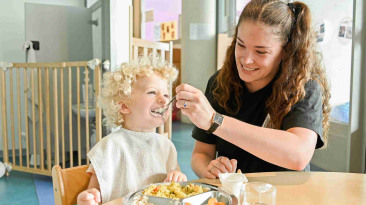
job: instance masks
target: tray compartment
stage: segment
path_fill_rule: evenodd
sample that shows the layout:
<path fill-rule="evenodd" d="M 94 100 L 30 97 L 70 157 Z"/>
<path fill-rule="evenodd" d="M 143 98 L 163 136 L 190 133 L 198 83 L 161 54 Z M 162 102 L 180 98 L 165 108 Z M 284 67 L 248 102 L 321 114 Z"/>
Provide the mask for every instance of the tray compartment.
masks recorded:
<path fill-rule="evenodd" d="M 183 205 L 188 202 L 189 203 L 193 205 L 201 205 L 208 204 L 208 200 L 211 198 L 216 198 L 218 202 L 223 202 L 227 205 L 230 205 L 231 203 L 231 198 L 230 196 L 219 191 L 210 191 L 203 193 L 190 197 L 186 198 L 182 200 Z"/>

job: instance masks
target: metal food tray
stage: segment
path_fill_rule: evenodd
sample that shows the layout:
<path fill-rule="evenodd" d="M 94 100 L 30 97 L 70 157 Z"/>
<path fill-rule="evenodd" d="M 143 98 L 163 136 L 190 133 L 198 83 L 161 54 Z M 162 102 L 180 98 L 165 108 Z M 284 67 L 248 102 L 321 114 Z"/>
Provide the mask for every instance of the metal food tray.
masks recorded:
<path fill-rule="evenodd" d="M 205 188 L 209 189 L 209 191 L 189 197 L 181 199 L 176 199 L 157 197 L 145 195 L 149 199 L 146 201 L 155 205 L 184 205 L 188 202 L 192 205 L 207 205 L 209 198 L 216 198 L 218 202 L 223 202 L 227 205 L 237 205 L 237 200 L 235 196 L 230 195 L 222 190 L 215 186 L 203 183 L 189 182 L 178 182 L 182 187 L 187 185 L 190 183 L 201 186 Z M 143 190 L 144 190 L 150 186 L 150 184 L 142 189 L 135 192 L 132 192 L 126 195 L 123 200 L 122 205 L 133 205 L 133 199 L 142 195 Z M 171 183 L 157 183 L 154 185 L 168 185 Z"/>

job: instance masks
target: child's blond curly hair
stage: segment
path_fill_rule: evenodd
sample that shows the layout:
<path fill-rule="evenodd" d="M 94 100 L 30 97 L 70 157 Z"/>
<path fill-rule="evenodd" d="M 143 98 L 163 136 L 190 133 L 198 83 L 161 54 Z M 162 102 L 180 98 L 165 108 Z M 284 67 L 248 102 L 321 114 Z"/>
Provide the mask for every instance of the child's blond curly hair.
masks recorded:
<path fill-rule="evenodd" d="M 103 76 L 102 88 L 98 100 L 98 105 L 103 111 L 105 117 L 103 121 L 108 128 L 118 127 L 124 124 L 124 117 L 120 110 L 122 102 L 124 102 L 130 98 L 132 91 L 132 84 L 136 81 L 137 77 L 143 77 L 150 76 L 153 74 L 157 74 L 167 81 L 169 87 L 174 82 L 178 75 L 178 71 L 175 66 L 167 62 L 158 55 L 156 55 L 154 59 L 152 54 L 147 57 L 140 57 L 130 63 L 122 63 L 117 70 L 110 72 L 106 72 Z"/>

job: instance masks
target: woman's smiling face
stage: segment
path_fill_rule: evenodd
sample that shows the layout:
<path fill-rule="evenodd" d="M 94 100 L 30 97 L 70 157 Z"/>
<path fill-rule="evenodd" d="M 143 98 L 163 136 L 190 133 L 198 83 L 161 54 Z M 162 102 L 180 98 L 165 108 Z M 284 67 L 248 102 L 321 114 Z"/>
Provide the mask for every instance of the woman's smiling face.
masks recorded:
<path fill-rule="evenodd" d="M 276 36 L 271 32 L 272 28 L 260 22 L 246 21 L 245 20 L 239 24 L 235 50 L 235 54 L 236 64 L 240 78 L 244 81 L 249 91 L 254 92 L 264 87 L 274 78 L 278 71 L 283 54 L 282 42 L 276 38 Z"/>

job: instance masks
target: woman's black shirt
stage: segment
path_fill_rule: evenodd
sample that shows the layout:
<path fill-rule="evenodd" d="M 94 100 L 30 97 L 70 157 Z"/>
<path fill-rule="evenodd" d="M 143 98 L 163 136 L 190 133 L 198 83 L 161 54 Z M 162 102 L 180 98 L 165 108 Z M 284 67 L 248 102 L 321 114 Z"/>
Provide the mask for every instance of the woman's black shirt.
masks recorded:
<path fill-rule="evenodd" d="M 318 134 L 316 148 L 323 147 L 322 112 L 321 89 L 318 83 L 312 80 L 306 83 L 305 87 L 306 93 L 305 98 L 301 101 L 296 103 L 288 114 L 284 118 L 282 126 L 282 130 L 286 130 L 295 127 L 301 127 L 310 129 Z M 213 95 L 212 93 L 214 80 L 219 72 L 218 71 L 209 79 L 205 94 L 215 111 L 224 115 L 229 116 L 250 124 L 258 126 L 262 126 L 267 115 L 267 112 L 265 106 L 267 98 L 271 95 L 273 81 L 263 88 L 255 92 L 251 93 L 248 90 L 243 81 L 241 81 L 243 89 L 241 98 L 242 100 L 242 104 L 238 113 L 233 115 L 228 113 L 213 100 Z M 224 156 L 238 161 L 237 168 L 246 173 L 259 172 L 288 171 L 288 169 L 267 162 L 255 156 L 233 144 L 222 139 L 213 134 L 208 134 L 203 130 L 195 127 L 192 132 L 193 138 L 199 141 L 210 144 L 216 144 L 216 148 L 218 152 L 218 156 Z M 236 107 L 233 93 L 229 100 L 229 105 Z M 304 170 L 306 171 L 310 171 L 310 165 L 308 164 Z"/>

